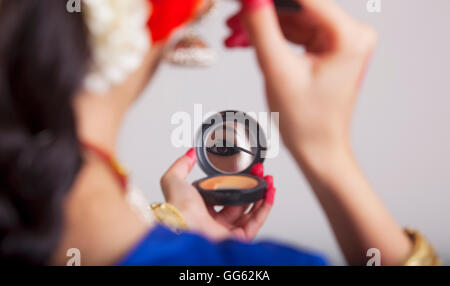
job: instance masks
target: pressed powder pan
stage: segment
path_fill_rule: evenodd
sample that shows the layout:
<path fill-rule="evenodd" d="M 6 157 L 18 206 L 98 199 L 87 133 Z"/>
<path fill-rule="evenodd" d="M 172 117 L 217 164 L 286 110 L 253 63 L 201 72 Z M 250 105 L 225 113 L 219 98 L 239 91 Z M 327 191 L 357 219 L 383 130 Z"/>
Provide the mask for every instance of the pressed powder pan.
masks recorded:
<path fill-rule="evenodd" d="M 263 162 L 266 149 L 266 139 L 263 131 L 256 121 L 243 112 L 233 111 L 223 111 L 208 118 L 203 124 L 196 137 L 196 148 L 199 165 L 208 176 L 193 183 L 203 198 L 206 204 L 211 205 L 244 205 L 263 199 L 268 183 L 264 180 L 249 173 L 255 164 Z"/>
<path fill-rule="evenodd" d="M 245 205 L 262 199 L 265 195 L 267 185 L 266 181 L 258 177 L 250 175 L 241 174 L 236 176 L 228 175 L 219 175 L 207 178 L 194 182 L 194 186 L 198 189 L 204 200 L 207 205 Z"/>

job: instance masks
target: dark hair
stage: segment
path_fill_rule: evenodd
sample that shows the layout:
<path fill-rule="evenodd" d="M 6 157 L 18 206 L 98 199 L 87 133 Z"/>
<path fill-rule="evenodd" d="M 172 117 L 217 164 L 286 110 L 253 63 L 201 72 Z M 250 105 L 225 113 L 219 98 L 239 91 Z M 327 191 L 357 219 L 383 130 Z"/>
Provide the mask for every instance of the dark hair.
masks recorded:
<path fill-rule="evenodd" d="M 41 265 L 49 263 L 51 256 L 61 237 L 63 217 L 62 208 L 63 200 L 70 189 L 82 164 L 81 150 L 76 131 L 76 122 L 72 106 L 73 98 L 81 85 L 88 65 L 90 55 L 87 32 L 81 13 L 67 13 L 65 0 L 0 0 L 0 264 L 12 263 Z"/>

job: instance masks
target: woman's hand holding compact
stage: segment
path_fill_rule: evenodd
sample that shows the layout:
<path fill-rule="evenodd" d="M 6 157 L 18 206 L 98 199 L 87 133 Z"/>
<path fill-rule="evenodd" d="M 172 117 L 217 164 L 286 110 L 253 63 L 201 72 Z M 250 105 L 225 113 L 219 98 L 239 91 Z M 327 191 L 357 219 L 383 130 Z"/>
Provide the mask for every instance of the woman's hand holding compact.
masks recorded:
<path fill-rule="evenodd" d="M 226 206 L 217 212 L 213 206 L 207 206 L 204 202 L 200 194 L 186 179 L 196 162 L 196 154 L 194 149 L 190 149 L 186 154 L 177 160 L 161 178 L 161 186 L 166 201 L 176 207 L 183 215 L 187 222 L 189 229 L 200 233 L 210 238 L 217 240 L 232 238 L 243 240 L 252 240 L 264 223 L 270 211 L 274 201 L 275 190 L 272 176 L 264 176 L 263 164 L 256 164 L 252 170 L 252 174 L 259 177 L 263 177 L 267 182 L 268 187 L 265 198 L 254 203 L 249 211 L 250 205 L 240 206 Z"/>
<path fill-rule="evenodd" d="M 276 188 L 274 188 L 273 179 L 272 175 L 264 175 L 264 169 L 263 164 L 259 163 L 254 165 L 251 171 L 252 175 L 265 179 L 267 183 L 267 189 L 265 197 L 252 205 L 234 206 L 224 206 L 220 211 L 216 211 L 212 205 L 207 207 L 210 214 L 215 220 L 217 222 L 228 229 L 232 233 L 234 237 L 243 240 L 252 240 L 264 223 L 269 214 L 274 202 L 274 197 L 276 192 Z"/>

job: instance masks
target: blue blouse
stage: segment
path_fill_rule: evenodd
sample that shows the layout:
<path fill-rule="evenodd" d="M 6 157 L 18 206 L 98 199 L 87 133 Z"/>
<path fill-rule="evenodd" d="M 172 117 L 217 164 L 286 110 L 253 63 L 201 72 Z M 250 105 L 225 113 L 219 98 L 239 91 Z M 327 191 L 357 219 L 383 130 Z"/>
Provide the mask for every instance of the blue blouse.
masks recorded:
<path fill-rule="evenodd" d="M 163 226 L 159 225 L 149 232 L 139 244 L 119 262 L 119 265 L 128 266 L 321 266 L 326 265 L 325 259 L 321 256 L 311 252 L 295 249 L 288 246 L 266 241 L 257 243 L 245 243 L 234 240 L 227 240 L 220 242 L 212 242 L 199 235 L 193 233 L 185 232 L 177 234 Z"/>

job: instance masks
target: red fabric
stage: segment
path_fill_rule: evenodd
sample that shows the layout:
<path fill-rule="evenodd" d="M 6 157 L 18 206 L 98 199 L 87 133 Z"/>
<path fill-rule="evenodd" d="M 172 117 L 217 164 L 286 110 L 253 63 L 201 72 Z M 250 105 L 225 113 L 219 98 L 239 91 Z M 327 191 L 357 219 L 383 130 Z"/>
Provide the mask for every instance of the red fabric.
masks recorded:
<path fill-rule="evenodd" d="M 193 18 L 197 7 L 201 2 L 201 0 L 149 0 L 152 4 L 153 7 L 152 14 L 149 20 L 148 24 L 152 37 L 152 41 L 156 42 L 167 39 L 174 30 Z"/>

